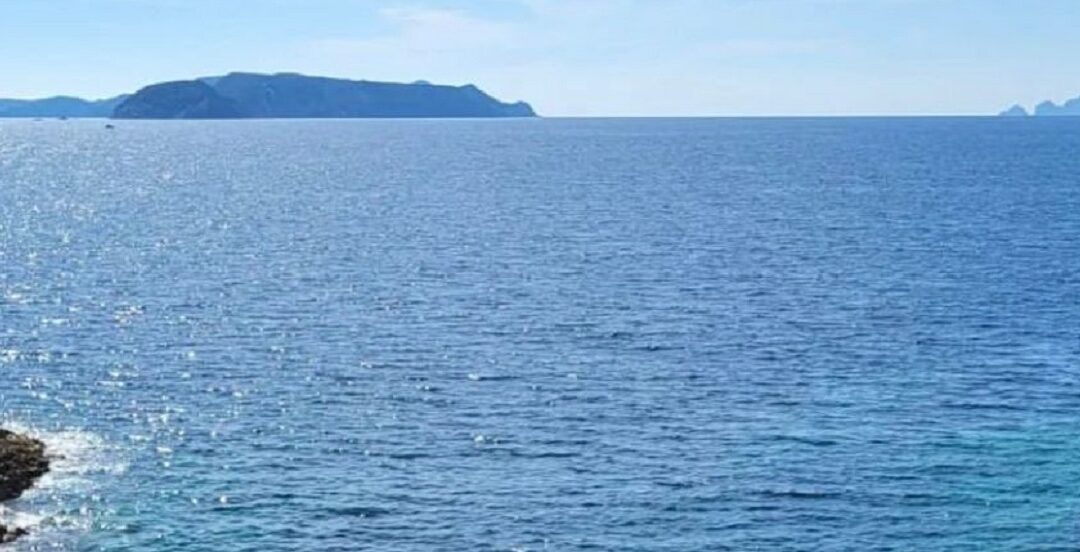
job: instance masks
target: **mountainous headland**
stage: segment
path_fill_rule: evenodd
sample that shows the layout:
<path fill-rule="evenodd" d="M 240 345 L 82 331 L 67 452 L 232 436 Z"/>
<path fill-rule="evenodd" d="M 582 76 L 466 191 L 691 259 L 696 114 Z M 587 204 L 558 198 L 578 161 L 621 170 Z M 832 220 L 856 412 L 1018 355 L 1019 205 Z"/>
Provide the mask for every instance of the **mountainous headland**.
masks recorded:
<path fill-rule="evenodd" d="M 153 85 L 143 88 L 117 106 L 112 114 L 112 118 L 129 119 L 228 119 L 241 118 L 242 114 L 233 100 L 221 96 L 214 88 L 202 81 L 180 81 Z"/>
<path fill-rule="evenodd" d="M 265 74 L 231 73 L 223 76 L 153 84 L 131 94 L 103 100 L 92 101 L 69 97 L 59 97 L 40 100 L 0 100 L 0 117 L 109 117 L 119 119 L 252 119 L 275 118 L 489 118 L 536 117 L 535 111 L 525 102 L 503 103 L 473 85 L 455 86 L 437 85 L 422 81 L 407 83 L 373 82 L 309 76 L 292 73 Z"/>

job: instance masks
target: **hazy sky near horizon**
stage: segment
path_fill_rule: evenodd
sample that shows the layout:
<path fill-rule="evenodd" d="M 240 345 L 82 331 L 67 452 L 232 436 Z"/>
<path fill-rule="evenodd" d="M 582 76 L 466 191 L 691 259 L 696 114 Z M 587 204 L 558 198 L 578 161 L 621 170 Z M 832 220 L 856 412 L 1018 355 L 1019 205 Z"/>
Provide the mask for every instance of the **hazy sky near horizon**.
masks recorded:
<path fill-rule="evenodd" d="M 236 70 L 267 72 L 287 71 L 370 80 L 411 81 L 420 79 L 449 84 L 474 83 L 503 100 L 529 100 L 543 115 L 814 115 L 837 114 L 975 114 L 995 112 L 1017 102 L 1029 106 L 1044 99 L 1062 100 L 1080 93 L 1080 0 L 0 0 L 0 97 L 38 97 L 61 94 L 106 98 L 154 82 L 218 74 Z"/>

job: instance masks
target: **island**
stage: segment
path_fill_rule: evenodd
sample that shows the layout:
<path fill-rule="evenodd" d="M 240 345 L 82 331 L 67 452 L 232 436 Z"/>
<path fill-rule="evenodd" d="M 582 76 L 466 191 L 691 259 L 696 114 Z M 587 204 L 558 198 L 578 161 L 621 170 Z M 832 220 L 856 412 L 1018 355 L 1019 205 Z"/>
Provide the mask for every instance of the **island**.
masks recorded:
<path fill-rule="evenodd" d="M 112 114 L 112 118 L 125 119 L 224 119 L 241 118 L 242 114 L 233 100 L 223 97 L 213 87 L 202 81 L 180 81 L 151 85 L 140 90 L 117 106 Z"/>
<path fill-rule="evenodd" d="M 434 85 L 422 81 L 410 84 L 361 81 L 306 76 L 292 73 L 272 74 L 232 73 L 224 76 L 154 85 L 141 89 L 118 105 L 113 114 L 117 119 L 153 119 L 312 118 L 474 118 L 535 117 L 535 112 L 528 104 L 521 102 L 509 104 L 498 101 L 473 85 L 457 86 Z"/>
<path fill-rule="evenodd" d="M 1051 101 L 1045 101 L 1036 106 L 1034 114 L 1037 116 L 1080 116 L 1080 98 L 1073 98 L 1059 105 Z"/>
<path fill-rule="evenodd" d="M 1080 96 L 1066 101 L 1060 105 L 1052 101 L 1045 101 L 1035 106 L 1034 110 L 1030 113 L 1020 105 L 1016 105 L 1000 113 L 999 116 L 1006 117 L 1025 117 L 1029 116 L 1042 117 L 1057 117 L 1080 116 Z"/>
<path fill-rule="evenodd" d="M 32 487 L 39 478 L 49 471 L 49 460 L 46 454 L 44 442 L 6 430 L 0 428 L 0 503 L 18 498 L 26 491 Z M 23 528 L 9 527 L 0 522 L 0 544 L 10 543 L 28 532 Z"/>
<path fill-rule="evenodd" d="M 1025 108 L 1019 105 L 1015 105 L 1010 108 L 998 114 L 1003 117 L 1026 117 L 1030 115 Z"/>
<path fill-rule="evenodd" d="M 131 94 L 93 101 L 66 96 L 41 100 L 0 100 L 0 117 L 111 117 L 117 119 L 229 119 L 360 118 L 524 118 L 538 116 L 532 107 L 526 102 L 504 103 L 474 85 L 455 86 L 432 84 L 426 81 L 396 83 L 309 76 L 293 73 L 262 74 L 235 72 L 226 75 L 152 84 Z"/>
<path fill-rule="evenodd" d="M 0 99 L 0 118 L 102 118 L 111 116 L 116 107 L 127 98 L 126 94 L 112 98 L 100 100 L 87 100 L 75 97 L 63 96 L 34 100 Z"/>

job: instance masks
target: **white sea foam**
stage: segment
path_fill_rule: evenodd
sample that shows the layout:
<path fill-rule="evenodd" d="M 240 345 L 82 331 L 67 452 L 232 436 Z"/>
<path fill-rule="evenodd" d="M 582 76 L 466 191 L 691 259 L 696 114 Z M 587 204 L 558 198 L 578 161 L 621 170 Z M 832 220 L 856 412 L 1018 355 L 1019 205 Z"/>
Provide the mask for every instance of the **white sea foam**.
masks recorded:
<path fill-rule="evenodd" d="M 92 528 L 97 514 L 93 506 L 102 482 L 126 472 L 127 465 L 118 449 L 96 434 L 81 430 L 67 430 L 45 431 L 18 422 L 4 421 L 1 425 L 16 432 L 32 436 L 44 442 L 50 459 L 50 471 L 29 491 L 19 499 L 0 507 L 0 523 L 28 529 L 31 533 L 25 540 L 27 546 L 45 545 L 62 549 L 67 536 L 88 531 Z"/>

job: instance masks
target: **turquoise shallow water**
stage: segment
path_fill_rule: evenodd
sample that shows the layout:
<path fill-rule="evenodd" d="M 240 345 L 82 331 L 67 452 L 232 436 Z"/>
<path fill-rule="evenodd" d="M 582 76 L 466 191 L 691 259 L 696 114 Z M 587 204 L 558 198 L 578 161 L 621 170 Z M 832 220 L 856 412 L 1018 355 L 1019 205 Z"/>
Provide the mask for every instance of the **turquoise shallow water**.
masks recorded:
<path fill-rule="evenodd" d="M 1080 129 L 1075 121 L 970 119 L 676 120 L 125 122 L 108 132 L 101 121 L 0 122 L 0 420 L 43 437 L 63 457 L 40 488 L 0 513 L 35 530 L 16 550 L 416 550 L 851 550 L 1066 550 L 1080 544 Z"/>

